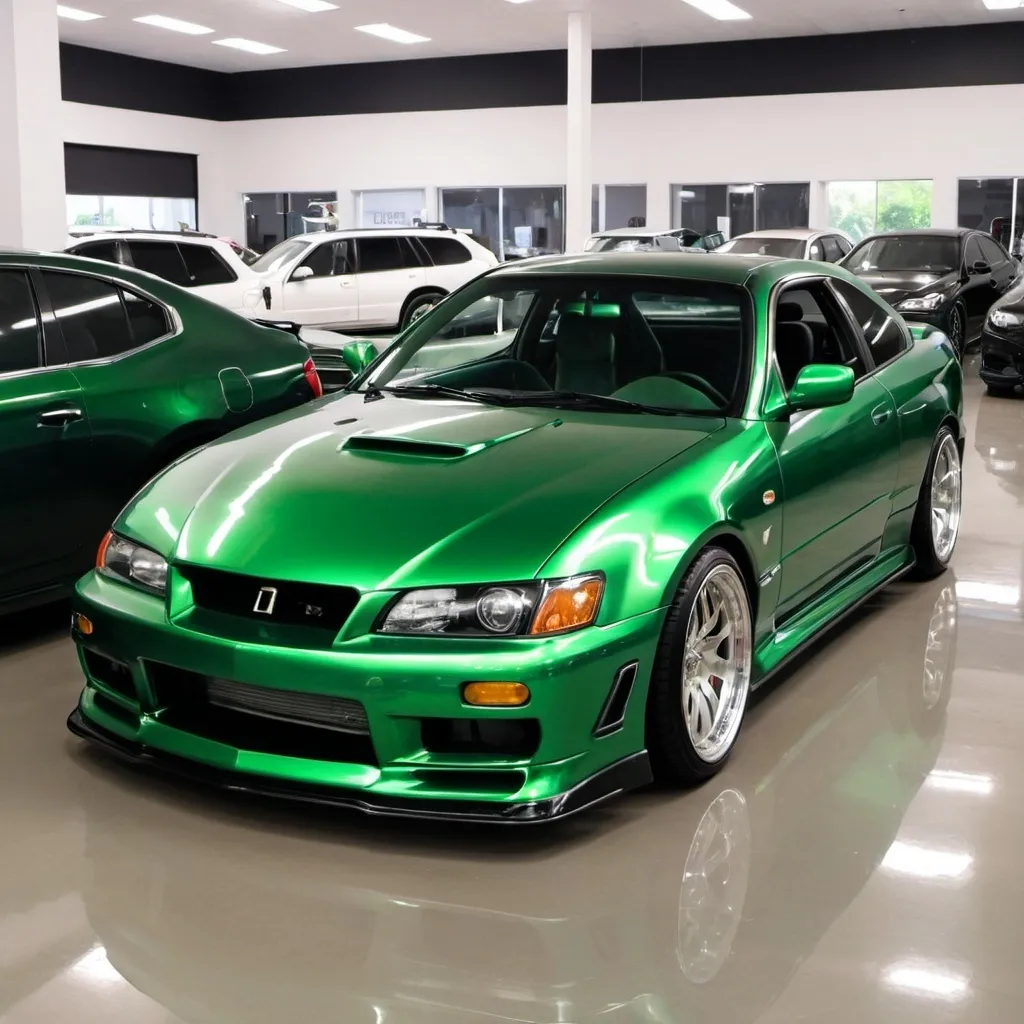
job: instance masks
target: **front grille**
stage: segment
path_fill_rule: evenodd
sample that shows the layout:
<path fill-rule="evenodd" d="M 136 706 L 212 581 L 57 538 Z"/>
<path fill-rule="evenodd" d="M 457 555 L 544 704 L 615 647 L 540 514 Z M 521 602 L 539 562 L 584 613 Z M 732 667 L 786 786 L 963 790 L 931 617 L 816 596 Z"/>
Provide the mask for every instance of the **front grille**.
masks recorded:
<path fill-rule="evenodd" d="M 144 663 L 156 702 L 161 723 L 244 750 L 326 761 L 371 765 L 377 764 L 364 707 L 360 702 L 343 698 L 252 686 L 225 680 L 155 662 Z"/>
<path fill-rule="evenodd" d="M 359 593 L 355 588 L 272 580 L 187 565 L 178 565 L 177 570 L 191 585 L 193 601 L 198 608 L 276 626 L 298 626 L 324 630 L 336 635 L 358 603 Z"/>
<path fill-rule="evenodd" d="M 102 686 L 134 702 L 139 700 L 129 666 L 116 661 L 85 647 L 82 652 L 86 668 L 91 678 Z"/>

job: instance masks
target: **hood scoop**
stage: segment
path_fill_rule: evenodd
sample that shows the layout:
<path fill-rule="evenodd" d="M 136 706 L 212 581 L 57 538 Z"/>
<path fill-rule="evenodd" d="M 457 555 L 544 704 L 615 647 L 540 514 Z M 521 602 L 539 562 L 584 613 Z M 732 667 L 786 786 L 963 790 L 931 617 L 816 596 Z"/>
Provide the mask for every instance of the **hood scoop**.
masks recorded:
<path fill-rule="evenodd" d="M 470 454 L 471 449 L 461 445 L 439 442 L 430 442 L 401 437 L 362 434 L 349 437 L 340 447 L 341 451 L 368 454 L 395 455 L 416 458 L 448 460 L 462 458 Z"/>

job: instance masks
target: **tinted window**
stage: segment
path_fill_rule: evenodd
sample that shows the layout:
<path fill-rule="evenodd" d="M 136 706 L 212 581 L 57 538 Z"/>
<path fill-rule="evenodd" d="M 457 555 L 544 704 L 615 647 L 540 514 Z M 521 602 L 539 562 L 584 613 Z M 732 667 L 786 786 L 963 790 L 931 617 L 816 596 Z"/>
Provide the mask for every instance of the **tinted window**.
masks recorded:
<path fill-rule="evenodd" d="M 844 255 L 849 254 L 852 248 L 851 243 L 845 238 L 841 236 L 834 236 L 841 253 Z"/>
<path fill-rule="evenodd" d="M 134 345 L 138 347 L 162 337 L 170 331 L 170 325 L 164 309 L 156 303 L 130 292 L 122 291 Z"/>
<path fill-rule="evenodd" d="M 237 280 L 237 276 L 212 248 L 191 244 L 185 244 L 179 246 L 192 286 L 204 286 L 231 283 Z"/>
<path fill-rule="evenodd" d="M 452 265 L 471 261 L 471 256 L 469 250 L 454 238 L 438 237 L 421 237 L 417 240 L 426 250 L 435 265 Z"/>
<path fill-rule="evenodd" d="M 352 273 L 349 255 L 351 247 L 348 239 L 320 244 L 299 265 L 312 268 L 316 278 L 349 274 Z"/>
<path fill-rule="evenodd" d="M 62 329 L 71 362 L 78 362 L 118 355 L 134 347 L 131 333 L 119 289 L 108 282 L 83 275 L 41 271 L 56 319 Z"/>
<path fill-rule="evenodd" d="M 842 254 L 835 236 L 825 236 L 819 240 L 823 248 L 825 262 L 836 262 L 840 259 Z"/>
<path fill-rule="evenodd" d="M 852 345 L 845 317 L 836 301 L 821 283 L 808 287 L 795 287 L 786 290 L 779 298 L 776 311 L 776 358 L 787 389 L 792 386 L 800 369 L 811 363 L 850 366 L 858 379 L 867 372 L 858 350 Z M 810 336 L 798 327 L 793 324 L 802 325 L 808 329 Z"/>
<path fill-rule="evenodd" d="M 981 248 L 983 254 L 983 258 L 993 266 L 998 266 L 1006 262 L 1009 257 L 999 244 L 994 239 L 984 236 L 980 236 L 979 240 Z"/>
<path fill-rule="evenodd" d="M 406 257 L 397 237 L 377 237 L 359 239 L 359 273 L 381 272 L 402 269 L 407 266 Z"/>
<path fill-rule="evenodd" d="M 876 365 L 886 362 L 900 353 L 906 346 L 906 339 L 903 329 L 897 321 L 892 319 L 885 309 L 855 287 L 841 280 L 832 280 L 833 285 L 846 303 L 862 331 L 872 353 Z"/>
<path fill-rule="evenodd" d="M 73 249 L 74 254 L 114 263 L 118 262 L 118 251 L 116 241 L 110 240 L 86 243 L 78 246 Z"/>
<path fill-rule="evenodd" d="M 39 365 L 40 341 L 40 327 L 32 291 L 29 284 L 28 276 L 24 272 L 11 270 L 0 270 L 0 373 L 4 373 L 35 368 Z"/>
<path fill-rule="evenodd" d="M 965 249 L 965 261 L 968 268 L 972 267 L 977 261 L 988 262 L 984 257 L 979 240 L 979 236 L 972 235 L 968 238 Z"/>
<path fill-rule="evenodd" d="M 882 236 L 867 240 L 855 249 L 845 264 L 854 273 L 877 271 L 896 271 L 915 270 L 946 273 L 959 267 L 959 239 L 951 237 L 920 235 L 903 236 Z"/>
<path fill-rule="evenodd" d="M 178 247 L 174 242 L 150 241 L 133 241 L 127 242 L 133 265 L 140 270 L 146 271 L 182 287 L 189 287 L 192 283 L 180 255 Z"/>

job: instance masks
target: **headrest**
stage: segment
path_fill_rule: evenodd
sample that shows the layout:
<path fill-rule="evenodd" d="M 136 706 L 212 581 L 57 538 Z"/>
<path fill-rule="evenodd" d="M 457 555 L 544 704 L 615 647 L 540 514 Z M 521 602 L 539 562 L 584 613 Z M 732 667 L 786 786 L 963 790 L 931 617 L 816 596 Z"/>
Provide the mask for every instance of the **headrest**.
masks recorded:
<path fill-rule="evenodd" d="M 802 321 L 804 313 L 803 309 L 799 303 L 790 301 L 785 301 L 778 304 L 776 318 L 778 323 L 792 323 Z"/>
<path fill-rule="evenodd" d="M 613 332 L 610 323 L 572 315 L 560 318 L 556 340 L 556 350 L 559 357 L 582 362 L 608 362 L 614 358 L 615 345 Z"/>

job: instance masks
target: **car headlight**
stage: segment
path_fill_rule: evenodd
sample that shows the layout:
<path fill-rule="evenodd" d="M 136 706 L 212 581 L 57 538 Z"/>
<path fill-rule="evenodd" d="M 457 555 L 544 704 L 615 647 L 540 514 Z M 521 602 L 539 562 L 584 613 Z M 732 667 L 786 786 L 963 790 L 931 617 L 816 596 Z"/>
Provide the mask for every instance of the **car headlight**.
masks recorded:
<path fill-rule="evenodd" d="M 545 636 L 570 632 L 592 625 L 596 618 L 604 588 L 603 576 L 589 574 L 565 579 L 507 584 L 492 584 L 422 589 L 405 592 L 382 615 L 375 627 L 375 632 L 388 634 L 481 637 Z"/>
<path fill-rule="evenodd" d="M 166 595 L 168 568 L 167 560 L 151 550 L 115 534 L 108 533 L 99 547 L 96 566 L 100 573 L 134 585 L 161 596 Z"/>
<path fill-rule="evenodd" d="M 908 298 L 899 303 L 896 308 L 901 311 L 933 311 L 939 307 L 946 299 L 946 295 L 941 292 L 933 292 L 922 297 Z"/>
<path fill-rule="evenodd" d="M 992 326 L 998 328 L 1015 328 L 1024 326 L 1024 316 L 1002 309 L 992 310 L 989 316 L 989 320 Z"/>

